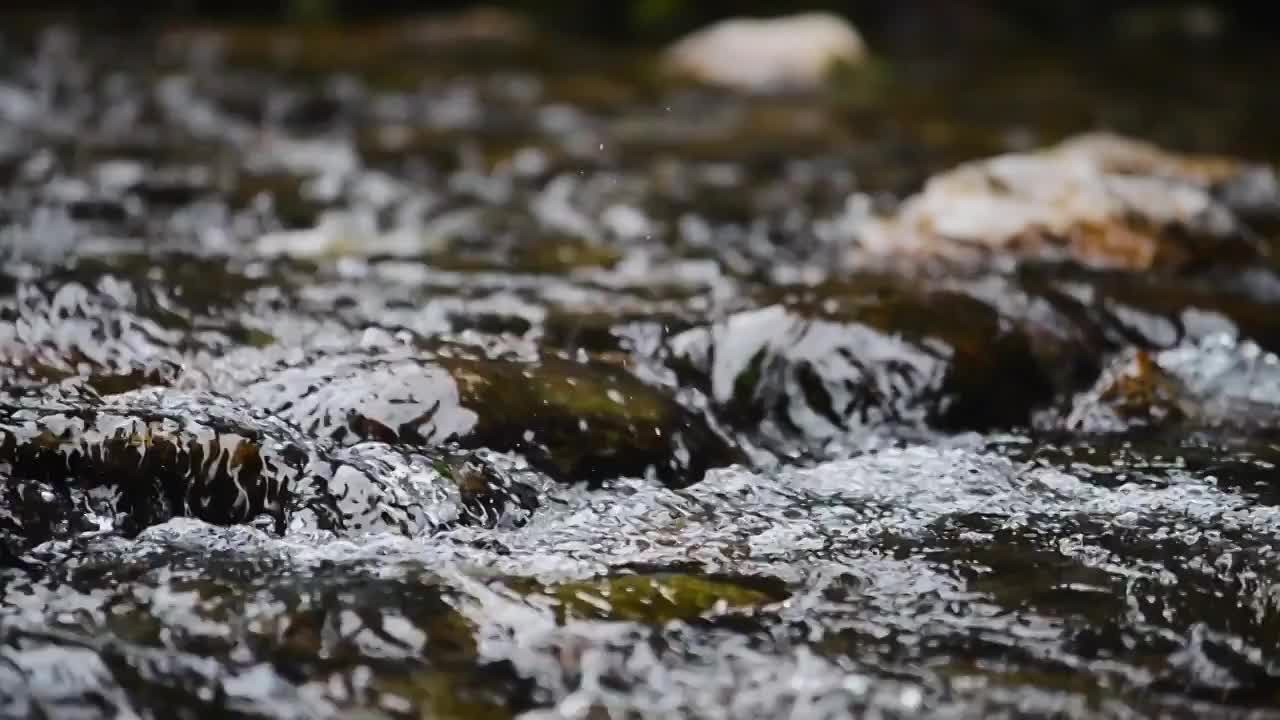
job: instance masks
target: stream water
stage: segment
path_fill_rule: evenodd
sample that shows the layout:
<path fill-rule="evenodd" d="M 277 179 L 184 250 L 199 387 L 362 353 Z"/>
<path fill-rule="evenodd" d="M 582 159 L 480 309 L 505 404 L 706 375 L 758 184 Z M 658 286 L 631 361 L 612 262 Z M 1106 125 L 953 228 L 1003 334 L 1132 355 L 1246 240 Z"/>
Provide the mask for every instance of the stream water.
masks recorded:
<path fill-rule="evenodd" d="M 1280 193 L 1269 168 L 1280 156 L 1265 61 L 1248 54 L 902 53 L 845 73 L 826 94 L 751 98 L 660 77 L 649 55 L 573 44 L 490 18 L 491 24 L 417 20 L 350 29 L 234 27 L 127 33 L 15 26 L 0 35 L 0 718 L 407 718 L 1280 717 L 1280 266 L 1273 261 Z M 1249 163 L 1248 182 L 1216 188 L 1248 255 L 1175 237 L 1143 268 L 995 253 L 975 263 L 859 253 L 863 228 L 959 161 L 1048 145 L 1099 126 L 1186 151 L 1223 153 Z"/>

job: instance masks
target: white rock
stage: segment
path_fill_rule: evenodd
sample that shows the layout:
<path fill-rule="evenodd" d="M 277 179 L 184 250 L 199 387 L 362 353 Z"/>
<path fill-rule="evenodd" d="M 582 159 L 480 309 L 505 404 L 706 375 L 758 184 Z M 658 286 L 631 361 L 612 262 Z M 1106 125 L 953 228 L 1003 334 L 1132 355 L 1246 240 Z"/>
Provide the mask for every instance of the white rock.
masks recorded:
<path fill-rule="evenodd" d="M 1234 211 L 1213 193 L 1221 185 L 1254 170 L 1226 158 L 1175 155 L 1150 144 L 1104 133 L 1077 136 L 1044 151 L 1002 155 L 965 164 L 929 179 L 923 191 L 905 200 L 895 217 L 868 222 L 861 233 L 862 249 L 878 254 L 927 254 L 963 258 L 977 252 L 1000 252 L 1020 257 L 1073 261 L 1090 266 L 1135 269 L 1148 269 L 1166 255 L 1192 251 L 1173 247 L 1166 237 L 1170 228 L 1187 232 L 1199 242 L 1238 242 L 1242 227 Z"/>
<path fill-rule="evenodd" d="M 751 92 L 763 92 L 812 88 L 820 84 L 833 62 L 842 61 L 853 64 L 865 59 L 866 49 L 861 37 L 852 25 L 837 15 L 826 13 L 804 13 L 771 19 L 726 19 L 685 37 L 667 49 L 666 58 L 673 70 L 690 75 L 704 82 Z"/>

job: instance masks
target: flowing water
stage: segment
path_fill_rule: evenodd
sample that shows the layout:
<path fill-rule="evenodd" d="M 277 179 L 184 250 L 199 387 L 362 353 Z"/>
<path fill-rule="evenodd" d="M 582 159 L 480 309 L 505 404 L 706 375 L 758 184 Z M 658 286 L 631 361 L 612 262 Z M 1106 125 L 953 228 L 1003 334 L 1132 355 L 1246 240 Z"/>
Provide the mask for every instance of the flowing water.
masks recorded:
<path fill-rule="evenodd" d="M 177 29 L 126 34 L 17 25 L 0 37 L 0 718 L 1280 717 L 1280 285 L 1275 180 L 1264 167 L 1280 157 L 1264 63 L 1240 54 L 1096 57 L 903 55 L 848 73 L 829 94 L 749 99 L 660 77 L 649 56 L 550 39 L 500 15 L 467 24 L 416 20 L 362 28 Z M 974 267 L 871 259 L 852 251 L 866 222 L 959 160 L 1042 145 L 1100 124 L 1183 149 L 1225 152 L 1258 164 L 1246 220 L 1256 253 L 1246 261 L 1224 254 L 1140 272 L 992 258 Z"/>

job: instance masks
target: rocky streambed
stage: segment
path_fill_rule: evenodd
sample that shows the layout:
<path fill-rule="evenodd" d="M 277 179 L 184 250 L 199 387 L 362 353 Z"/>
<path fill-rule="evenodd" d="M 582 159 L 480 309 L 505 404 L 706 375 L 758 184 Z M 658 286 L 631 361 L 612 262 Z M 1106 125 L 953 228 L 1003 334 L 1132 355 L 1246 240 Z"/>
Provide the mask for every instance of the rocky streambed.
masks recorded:
<path fill-rule="evenodd" d="M 353 28 L 190 27 L 125 35 L 16 25 L 0 41 L 0 718 L 1280 717 L 1280 264 L 1280 188 L 1258 75 L 1184 57 L 1163 71 L 1186 84 L 1133 89 L 1083 64 L 1003 67 L 906 57 L 845 67 L 820 91 L 755 94 L 665 76 L 652 56 L 569 44 L 506 14 L 477 13 Z M 951 77 L 965 90 L 939 93 L 931 83 Z"/>

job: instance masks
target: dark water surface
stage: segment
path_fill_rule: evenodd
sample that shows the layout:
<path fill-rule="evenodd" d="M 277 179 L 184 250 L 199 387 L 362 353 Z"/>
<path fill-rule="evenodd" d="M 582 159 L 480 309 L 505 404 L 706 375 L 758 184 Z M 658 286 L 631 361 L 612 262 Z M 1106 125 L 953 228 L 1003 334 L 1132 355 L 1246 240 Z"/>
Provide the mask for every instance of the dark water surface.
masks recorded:
<path fill-rule="evenodd" d="M 0 718 L 1280 717 L 1280 275 L 1274 262 L 1278 101 L 1261 51 L 914 52 L 845 72 L 826 94 L 751 99 L 661 78 L 646 54 L 587 47 L 512 24 L 447 27 L 414 20 L 367 28 L 173 30 L 110 36 L 64 28 L 0 32 Z M 856 253 L 860 226 L 957 161 L 1048 144 L 1102 126 L 1183 150 L 1225 153 L 1257 164 L 1241 225 L 1253 251 L 1245 260 L 1224 251 L 1138 272 L 995 260 L 961 268 L 868 259 Z"/>

